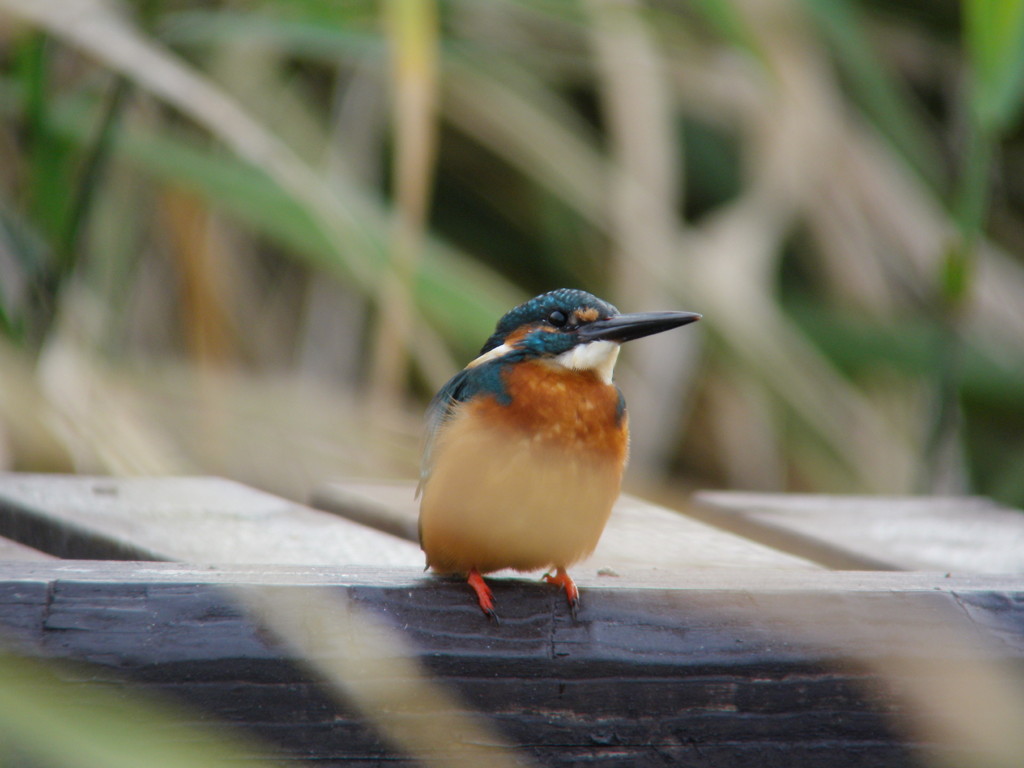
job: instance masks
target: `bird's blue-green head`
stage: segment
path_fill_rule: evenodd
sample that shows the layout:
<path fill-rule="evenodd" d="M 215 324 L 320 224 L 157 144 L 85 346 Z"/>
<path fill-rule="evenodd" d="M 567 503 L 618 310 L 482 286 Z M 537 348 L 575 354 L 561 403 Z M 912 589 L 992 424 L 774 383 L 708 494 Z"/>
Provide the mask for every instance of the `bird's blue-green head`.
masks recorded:
<path fill-rule="evenodd" d="M 657 312 L 621 314 L 615 306 L 585 291 L 562 288 L 540 295 L 510 310 L 499 321 L 495 331 L 482 348 L 477 363 L 510 355 L 516 359 L 545 358 L 571 369 L 593 370 L 609 382 L 621 343 L 671 329 L 699 320 L 701 315 L 690 312 Z"/>

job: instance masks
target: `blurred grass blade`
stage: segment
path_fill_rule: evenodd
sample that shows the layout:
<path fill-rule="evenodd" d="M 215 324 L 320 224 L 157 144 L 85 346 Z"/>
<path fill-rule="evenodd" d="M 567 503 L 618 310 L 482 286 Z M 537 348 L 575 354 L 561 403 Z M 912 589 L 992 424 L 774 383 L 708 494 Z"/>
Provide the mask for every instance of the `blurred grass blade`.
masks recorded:
<path fill-rule="evenodd" d="M 385 5 L 388 36 L 391 50 L 393 105 L 396 163 L 394 185 L 401 218 L 422 229 L 428 212 L 436 139 L 436 94 L 438 83 L 438 10 L 433 0 L 389 0 Z"/>
<path fill-rule="evenodd" d="M 34 328 L 39 318 L 46 310 L 46 301 L 37 296 L 48 265 L 49 249 L 45 241 L 34 227 L 21 212 L 9 208 L 4 200 L 0 200 L 0 274 L 4 275 L 0 283 L 0 313 L 3 325 L 1 332 L 17 342 L 24 342 L 29 329 Z"/>
<path fill-rule="evenodd" d="M 207 46 L 212 48 L 244 41 L 252 44 L 271 45 L 301 59 L 352 62 L 371 57 L 384 58 L 384 46 L 379 36 L 339 22 L 335 24 L 325 23 L 320 18 L 303 18 L 302 9 L 312 7 L 304 3 L 288 3 L 288 15 L 257 14 L 221 5 L 212 9 L 197 6 L 168 13 L 163 17 L 160 27 L 161 39 L 176 46 L 189 45 Z M 332 4 L 328 6 L 341 12 L 358 4 Z"/>
<path fill-rule="evenodd" d="M 607 164 L 601 153 L 600 140 L 594 131 L 555 90 L 527 70 L 511 62 L 482 57 L 467 48 L 460 48 L 446 64 L 446 117 L 456 127 L 565 203 L 599 232 L 607 228 L 604 194 L 608 176 Z"/>
<path fill-rule="evenodd" d="M 968 56 L 970 71 L 969 116 L 965 154 L 955 213 L 961 232 L 962 242 L 952 248 L 946 263 L 943 283 L 947 295 L 958 301 L 968 292 L 970 275 L 966 274 L 984 225 L 988 199 L 990 169 L 999 136 L 1009 125 L 1019 107 L 1024 86 L 1024 0 L 968 0 L 964 5 L 964 43 Z"/>
<path fill-rule="evenodd" d="M 962 415 L 959 400 L 962 372 L 963 341 L 959 326 L 968 302 L 973 294 L 979 244 L 984 232 L 989 202 L 991 167 L 1001 133 L 1006 129 L 1018 108 L 1024 79 L 1024 0 L 968 0 L 964 4 L 964 43 L 970 67 L 970 86 L 964 157 L 952 213 L 959 229 L 959 237 L 948 246 L 940 265 L 939 282 L 942 302 L 936 350 L 936 407 L 927 442 L 926 483 L 933 489 L 942 481 L 936 470 L 944 456 L 959 456 Z"/>
<path fill-rule="evenodd" d="M 100 196 L 98 190 L 112 151 L 118 123 L 130 88 L 128 81 L 122 77 L 117 77 L 106 99 L 95 140 L 89 149 L 82 168 L 69 211 L 58 242 L 58 252 L 64 256 L 65 261 L 73 263 L 79 250 L 92 206 Z"/>
<path fill-rule="evenodd" d="M 1024 82 L 1024 0 L 965 0 L 964 10 L 965 44 L 971 64 L 971 105 L 973 114 L 983 133 L 1008 129 L 1019 110 Z"/>
<path fill-rule="evenodd" d="M 747 52 L 763 65 L 768 63 L 763 48 L 750 28 L 744 16 L 737 11 L 735 0 L 693 0 L 692 5 L 695 11 L 701 14 L 717 31 L 726 40 L 736 47 Z"/>
<path fill-rule="evenodd" d="M 213 226 L 207 201 L 182 189 L 167 189 L 160 202 L 161 215 L 166 224 L 168 253 L 180 283 L 182 318 L 189 355 L 198 368 L 208 370 L 225 365 L 238 358 L 239 334 L 232 320 L 233 255 L 211 231 Z"/>
<path fill-rule="evenodd" d="M 402 635 L 335 589 L 328 598 L 325 590 L 263 587 L 235 590 L 241 601 L 259 620 L 288 645 L 296 656 L 329 682 L 335 692 L 356 705 L 371 723 L 394 744 L 431 768 L 456 766 L 502 768 L 528 765 L 484 719 L 464 708 L 446 689 L 429 678 Z"/>
<path fill-rule="evenodd" d="M 29 36 L 17 50 L 19 75 L 26 94 L 23 120 L 30 166 L 29 208 L 36 226 L 47 235 L 59 233 L 66 209 L 66 153 L 51 133 L 50 116 L 52 103 L 51 42 L 45 34 L 37 33 Z"/>
<path fill-rule="evenodd" d="M 640 13 L 641 5 L 627 0 L 589 0 L 583 5 L 591 17 L 590 34 L 595 56 L 603 117 L 608 127 L 610 162 L 614 169 L 607 190 L 607 217 L 612 228 L 612 288 L 620 305 L 637 307 L 666 306 L 677 300 L 665 279 L 679 259 L 681 223 L 678 212 L 683 210 L 682 183 L 684 160 L 677 144 L 677 132 L 669 79 L 660 63 L 662 54 L 653 28 Z M 696 337 L 688 336 L 682 340 L 661 336 L 630 352 L 636 368 L 624 370 L 623 382 L 632 393 L 631 422 L 636 428 L 631 450 L 632 461 L 639 471 L 651 473 L 658 468 L 658 456 L 666 456 L 679 424 L 665 414 L 679 414 L 687 387 L 691 384 Z"/>
<path fill-rule="evenodd" d="M 899 86 L 886 70 L 864 27 L 859 8 L 850 0 L 803 0 L 850 79 L 866 110 L 874 119 L 882 131 L 919 175 L 935 190 L 942 190 L 944 183 L 941 173 L 942 163 L 939 149 L 923 121 L 908 90 Z"/>
<path fill-rule="evenodd" d="M 412 339 L 414 282 L 424 243 L 430 201 L 437 136 L 436 112 L 438 71 L 438 10 L 433 0 L 387 0 L 384 6 L 386 26 L 391 51 L 392 117 L 395 153 L 392 184 L 396 207 L 392 241 L 390 268 L 379 289 L 378 304 L 381 308 L 371 364 L 370 397 L 375 407 L 399 405 L 405 388 L 406 362 Z"/>
<path fill-rule="evenodd" d="M 6 766 L 13 754 L 30 758 L 33 764 L 60 768 L 202 768 L 273 768 L 266 749 L 240 740 L 210 725 L 194 725 L 184 730 L 183 722 L 196 723 L 200 717 L 158 702 L 139 691 L 125 691 L 123 684 L 115 687 L 69 681 L 52 668 L 36 661 L 0 652 L 0 762 Z"/>
<path fill-rule="evenodd" d="M 120 147 L 123 156 L 147 173 L 164 182 L 183 186 L 200 195 L 216 208 L 230 214 L 281 245 L 312 268 L 340 277 L 347 276 L 333 255 L 331 244 L 310 220 L 311 214 L 258 169 L 229 156 L 196 147 L 179 140 L 149 133 L 137 127 L 125 128 Z M 463 351 L 473 352 L 491 331 L 497 314 L 522 299 L 522 294 L 496 273 L 436 239 L 429 237 L 415 284 L 415 294 L 422 313 Z M 81 136 L 81 129 L 70 113 L 59 125 L 70 136 Z M 365 219 L 385 220 L 385 214 L 380 207 L 360 208 Z"/>

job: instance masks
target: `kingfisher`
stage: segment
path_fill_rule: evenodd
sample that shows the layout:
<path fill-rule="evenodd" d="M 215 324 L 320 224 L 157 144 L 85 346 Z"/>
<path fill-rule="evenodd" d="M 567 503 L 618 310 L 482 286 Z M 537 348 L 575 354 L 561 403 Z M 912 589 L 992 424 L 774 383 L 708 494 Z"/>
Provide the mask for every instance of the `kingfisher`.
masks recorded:
<path fill-rule="evenodd" d="M 564 590 L 574 618 L 579 604 L 579 591 L 566 569 L 594 551 L 618 495 L 628 455 L 628 419 L 623 395 L 612 379 L 620 344 L 698 321 L 700 313 L 673 311 L 621 314 L 613 305 L 583 290 L 562 288 L 538 296 L 506 312 L 476 358 L 441 388 L 428 406 L 421 478 L 417 493 L 420 498 L 419 537 L 430 570 L 465 577 L 487 617 L 497 620 L 493 594 L 482 575 L 507 568 L 522 572 L 545 570 L 544 580 Z"/>

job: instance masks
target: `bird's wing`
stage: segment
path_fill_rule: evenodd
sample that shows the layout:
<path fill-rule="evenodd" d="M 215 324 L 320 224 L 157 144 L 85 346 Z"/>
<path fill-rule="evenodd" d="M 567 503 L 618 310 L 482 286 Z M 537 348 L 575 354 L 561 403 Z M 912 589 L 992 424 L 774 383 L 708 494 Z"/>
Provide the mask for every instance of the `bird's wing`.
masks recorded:
<path fill-rule="evenodd" d="M 456 374 L 435 394 L 426 410 L 424 440 L 421 465 L 420 479 L 416 491 L 417 498 L 429 476 L 433 463 L 433 449 L 438 433 L 457 405 L 469 399 L 474 388 L 469 385 L 473 369 L 467 368 Z"/>

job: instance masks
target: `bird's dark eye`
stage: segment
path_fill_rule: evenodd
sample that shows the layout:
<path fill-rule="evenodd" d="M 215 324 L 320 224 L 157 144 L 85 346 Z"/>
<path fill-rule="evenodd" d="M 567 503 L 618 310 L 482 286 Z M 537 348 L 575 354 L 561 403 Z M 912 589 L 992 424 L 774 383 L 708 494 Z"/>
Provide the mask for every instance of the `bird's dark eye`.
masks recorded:
<path fill-rule="evenodd" d="M 567 321 L 567 317 L 563 312 L 556 310 L 548 315 L 548 322 L 555 327 L 561 327 L 565 325 Z"/>

